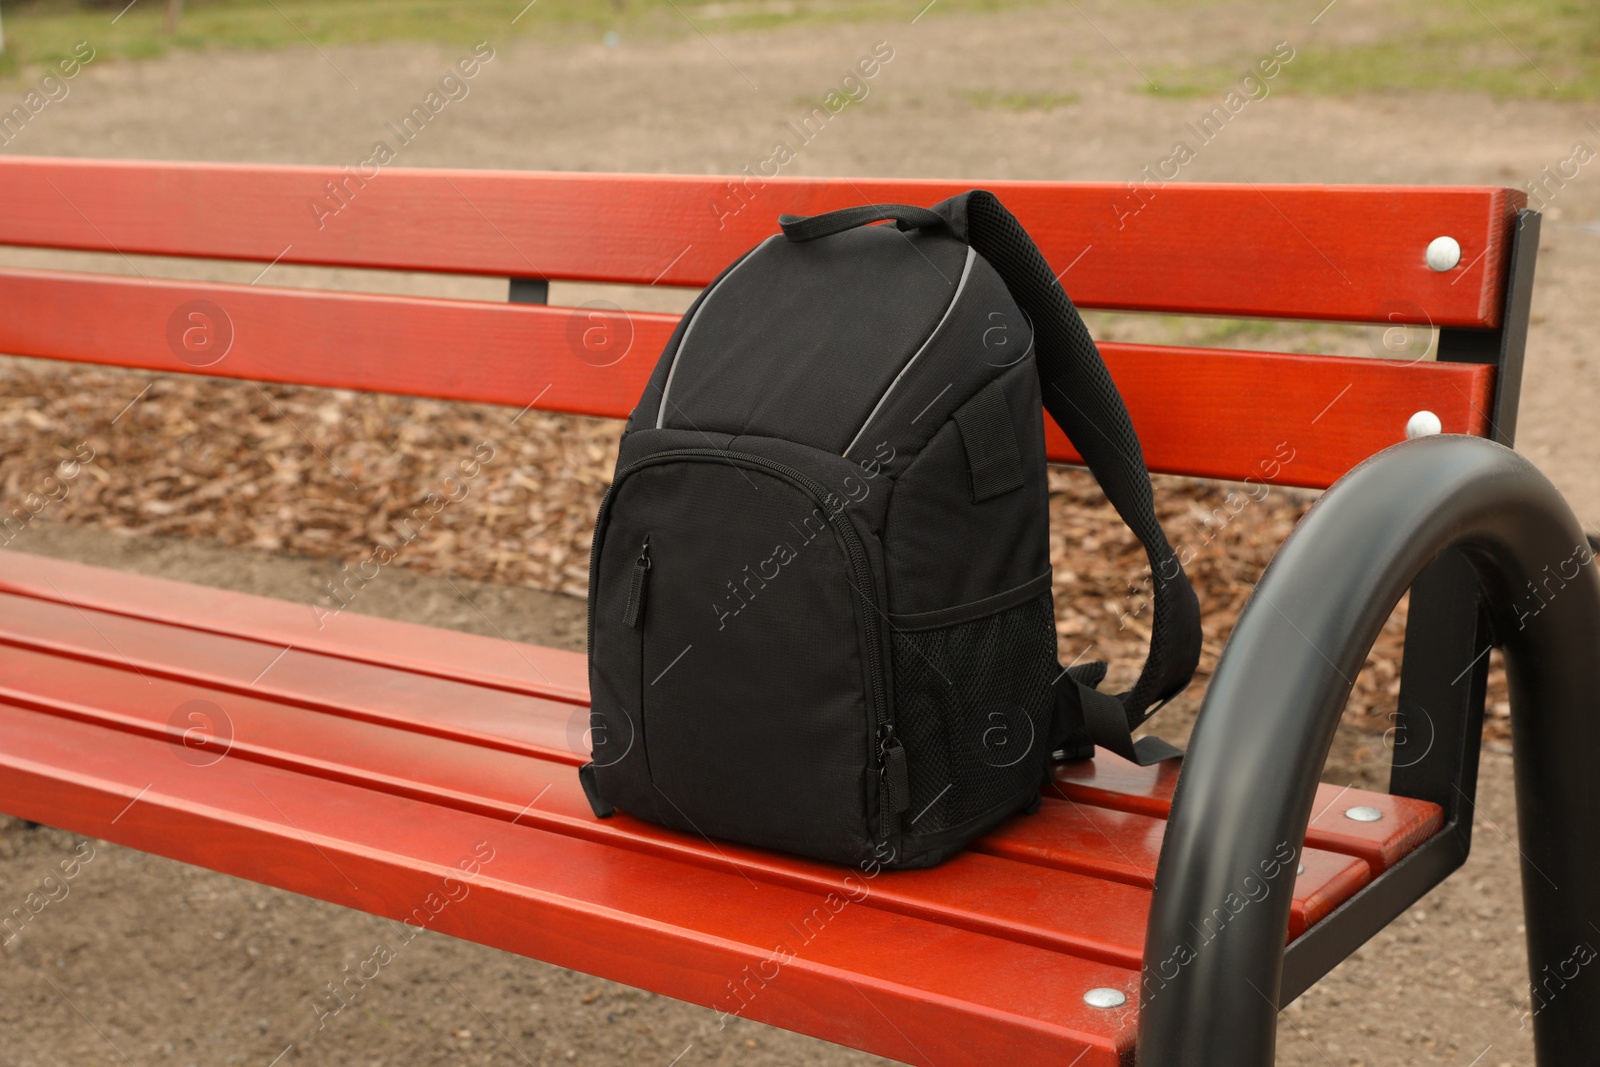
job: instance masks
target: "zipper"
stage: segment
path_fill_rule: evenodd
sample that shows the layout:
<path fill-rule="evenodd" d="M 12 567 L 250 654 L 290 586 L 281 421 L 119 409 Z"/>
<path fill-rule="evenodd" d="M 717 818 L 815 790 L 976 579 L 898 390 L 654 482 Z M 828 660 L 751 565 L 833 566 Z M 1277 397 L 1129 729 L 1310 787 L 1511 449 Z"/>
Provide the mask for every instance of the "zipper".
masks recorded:
<path fill-rule="evenodd" d="M 861 613 L 866 627 L 869 685 L 875 725 L 873 750 L 880 776 L 880 833 L 886 839 L 899 832 L 899 816 L 909 805 L 909 791 L 905 754 L 895 735 L 884 682 L 884 657 L 881 618 L 870 560 L 859 535 L 841 507 L 836 509 L 828 501 L 839 499 L 822 484 L 799 470 L 759 456 L 709 448 L 686 448 L 662 451 L 643 458 L 618 471 L 602 501 L 595 525 L 597 536 L 618 488 L 629 475 L 648 466 L 688 459 L 719 461 L 762 471 L 788 482 L 814 499 L 843 543 L 854 575 L 856 590 L 867 606 Z M 629 613 L 633 612 L 635 590 L 639 599 L 637 610 L 642 613 L 645 581 L 650 567 L 647 537 L 635 566 L 629 601 Z M 598 574 L 598 553 L 591 553 L 590 586 L 593 590 Z M 593 647 L 594 613 L 592 596 L 588 622 L 590 647 Z"/>
<path fill-rule="evenodd" d="M 880 832 L 885 841 L 901 832 L 901 816 L 908 810 L 910 801 L 908 765 L 905 750 L 894 733 L 893 722 L 882 724 L 877 733 L 877 750 L 880 772 Z"/>
<path fill-rule="evenodd" d="M 642 625 L 647 580 L 652 564 L 649 554 L 649 536 L 646 535 L 634 568 L 623 618 L 624 625 L 631 628 Z"/>

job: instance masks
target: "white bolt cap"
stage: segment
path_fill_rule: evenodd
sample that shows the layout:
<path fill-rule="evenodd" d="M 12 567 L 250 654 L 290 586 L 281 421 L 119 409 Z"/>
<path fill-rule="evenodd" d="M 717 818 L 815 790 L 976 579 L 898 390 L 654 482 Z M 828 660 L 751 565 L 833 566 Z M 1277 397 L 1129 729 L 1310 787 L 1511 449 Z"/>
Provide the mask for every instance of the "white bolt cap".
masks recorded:
<path fill-rule="evenodd" d="M 1426 261 L 1429 268 L 1437 273 L 1451 270 L 1459 264 L 1461 259 L 1461 248 L 1458 240 L 1448 236 L 1440 236 L 1431 241 L 1426 251 Z"/>
<path fill-rule="evenodd" d="M 1122 992 L 1116 989 L 1107 987 L 1100 987 L 1089 990 L 1083 997 L 1084 1003 L 1092 1007 L 1103 1009 L 1109 1009 L 1119 1007 L 1126 1003 L 1127 998 Z"/>
<path fill-rule="evenodd" d="M 1357 806 L 1347 810 L 1344 815 L 1349 819 L 1360 822 L 1375 822 L 1380 820 L 1383 816 L 1382 812 L 1376 808 L 1368 806 Z"/>
<path fill-rule="evenodd" d="M 1442 422 L 1436 414 L 1428 410 L 1420 410 L 1412 415 L 1408 420 L 1405 429 L 1406 439 L 1416 439 L 1422 437 L 1440 434 L 1442 430 Z"/>

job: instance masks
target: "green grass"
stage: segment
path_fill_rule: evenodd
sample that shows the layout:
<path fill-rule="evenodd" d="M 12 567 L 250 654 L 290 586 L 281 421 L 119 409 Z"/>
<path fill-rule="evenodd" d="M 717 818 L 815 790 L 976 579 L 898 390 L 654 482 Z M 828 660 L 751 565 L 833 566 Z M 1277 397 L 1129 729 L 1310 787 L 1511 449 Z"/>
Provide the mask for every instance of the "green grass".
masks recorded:
<path fill-rule="evenodd" d="M 794 0 L 539 0 L 523 12 L 527 0 L 189 0 L 177 33 L 165 33 L 162 0 L 139 0 L 118 18 L 124 0 L 3 0 L 7 51 L 0 55 L 0 79 L 38 69 L 87 39 L 101 59 L 138 59 L 172 50 L 288 48 L 399 40 L 439 42 L 459 46 L 529 34 L 554 41 L 595 42 L 614 32 L 623 44 L 688 35 L 817 25 L 870 19 L 904 24 L 925 0 Z M 1499 98 L 1600 99 L 1600 0 L 1394 0 L 1381 6 L 1357 6 L 1350 0 L 1327 9 L 1315 30 L 1308 24 L 1316 2 L 1291 12 L 1292 5 L 1254 0 L 1261 13 L 1262 37 L 1226 60 L 1146 66 L 1161 96 L 1209 96 L 1227 91 L 1267 49 L 1268 40 L 1287 35 L 1299 54 L 1272 84 L 1273 93 L 1320 94 L 1446 89 L 1484 92 Z M 1128 4 L 1084 0 L 1098 21 L 1110 28 L 1180 11 L 1190 16 L 1207 6 L 1199 0 L 1135 0 Z M 1019 111 L 1052 110 L 1075 102 L 1075 94 L 984 88 L 964 94 L 977 107 Z M 1052 17 L 1080 18 L 1063 0 L 938 0 L 923 16 L 930 19 L 1039 6 Z M 1142 83 L 1128 74 L 1129 88 Z"/>
<path fill-rule="evenodd" d="M 1395 0 L 1378 11 L 1343 12 L 1337 5 L 1326 11 L 1323 32 L 1290 37 L 1299 54 L 1272 83 L 1274 92 L 1339 95 L 1363 92 L 1438 90 L 1480 91 L 1497 98 L 1600 99 L 1600 3 L 1590 0 Z M 1257 56 L 1240 53 L 1234 62 L 1204 66 L 1158 67 L 1149 71 L 1158 95 L 1182 96 L 1215 95 L 1238 83 Z M 1366 21 L 1362 29 L 1371 31 L 1373 18 L 1382 22 L 1359 43 L 1342 42 L 1339 19 L 1354 16 Z"/>
<path fill-rule="evenodd" d="M 842 0 L 832 3 L 777 3 L 772 0 L 739 0 L 713 4 L 698 0 L 562 0 L 470 2 L 448 0 L 187 0 L 176 34 L 166 33 L 163 0 L 138 0 L 120 16 L 125 0 L 25 0 L 3 5 L 7 52 L 0 60 L 0 76 L 24 66 L 44 64 L 68 54 L 77 41 L 90 41 L 100 58 L 149 58 L 171 50 L 246 49 L 304 47 L 308 41 L 320 46 L 400 40 L 440 42 L 459 46 L 535 34 L 543 39 L 594 42 L 613 32 L 623 41 L 879 18 L 901 22 L 917 12 L 911 0 Z M 939 0 L 929 17 L 953 11 L 983 12 L 1038 4 L 1044 0 Z"/>
<path fill-rule="evenodd" d="M 1036 92 L 1000 92 L 989 89 L 967 90 L 961 94 L 973 106 L 987 110 L 1006 110 L 1019 112 L 1038 111 L 1049 111 L 1079 103 L 1078 93 Z"/>

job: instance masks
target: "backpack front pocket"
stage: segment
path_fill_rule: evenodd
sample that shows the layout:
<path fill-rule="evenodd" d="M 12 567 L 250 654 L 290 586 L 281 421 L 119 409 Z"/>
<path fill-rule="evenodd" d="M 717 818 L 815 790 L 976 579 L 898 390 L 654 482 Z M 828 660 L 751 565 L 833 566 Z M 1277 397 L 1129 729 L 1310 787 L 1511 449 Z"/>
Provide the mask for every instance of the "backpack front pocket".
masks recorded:
<path fill-rule="evenodd" d="M 593 712 L 596 725 L 595 764 L 600 789 L 615 806 L 687 831 L 850 862 L 867 853 L 881 834 L 876 818 L 882 777 L 877 733 L 888 720 L 886 662 L 877 612 L 877 584 L 867 552 L 838 499 L 798 470 L 755 456 L 718 450 L 680 449 L 649 456 L 620 473 L 600 520 L 591 641 Z M 629 752 L 614 746 L 631 738 Z"/>

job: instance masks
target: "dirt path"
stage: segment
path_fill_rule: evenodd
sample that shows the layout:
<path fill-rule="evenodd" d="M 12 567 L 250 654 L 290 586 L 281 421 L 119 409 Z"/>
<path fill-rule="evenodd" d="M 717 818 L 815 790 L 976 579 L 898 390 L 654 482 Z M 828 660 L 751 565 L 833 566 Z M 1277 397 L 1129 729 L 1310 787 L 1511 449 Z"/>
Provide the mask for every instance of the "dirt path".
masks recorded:
<path fill-rule="evenodd" d="M 405 165 L 735 173 L 768 157 L 785 121 L 804 112 L 881 40 L 895 50 L 865 99 L 851 105 L 784 172 L 810 174 L 1126 179 L 1169 153 L 1175 132 L 1212 102 L 1142 93 L 1137 75 L 1215 42 L 1315 43 L 1308 27 L 1251 7 L 1162 16 L 1094 10 L 1102 35 L 1063 7 L 987 18 L 941 18 L 660 43 L 551 48 L 530 39 L 496 44 L 496 58 L 400 158 Z M 294 1041 L 282 1064 L 643 1063 L 695 1062 L 841 1064 L 869 1059 L 749 1023 L 719 1032 L 710 1013 L 430 934 L 363 1002 L 318 1032 L 308 999 L 342 967 L 370 954 L 377 919 L 107 846 L 100 846 L 80 885 L 11 945 L 0 985 L 6 1064 L 120 1063 L 85 1015 L 134 1063 L 267 1063 Z M 355 163 L 465 49 L 376 46 L 273 54 L 179 55 L 146 64 L 92 64 L 5 152 L 275 162 Z M 1469 866 L 1282 1017 L 1282 1064 L 1530 1064 L 1531 1047 L 1519 1017 L 1527 1007 L 1507 755 L 1486 753 L 1478 844 Z M 1596 108 L 1433 94 L 1380 99 L 1303 99 L 1279 93 L 1253 104 L 1185 170 L 1185 180 L 1446 182 L 1518 185 L 1570 155 L 1575 140 L 1600 146 Z M 1588 527 L 1600 528 L 1600 437 L 1592 422 L 1600 385 L 1587 344 L 1600 261 L 1600 168 L 1585 170 L 1550 201 L 1524 399 L 1520 445 L 1569 495 Z M 121 542 L 116 564 L 302 598 L 315 565 L 154 541 Z M 65 834 L 9 826 L 0 835 L 0 892 L 18 899 L 75 846 Z M 578 631 L 561 603 L 506 593 L 496 615 L 532 639 L 571 644 Z M 437 586 L 422 578 L 364 609 L 459 624 Z M 342 274 L 335 283 L 500 298 L 492 282 Z M 113 542 L 65 529 L 22 548 L 104 561 Z M 1346 0 L 1317 32 L 1360 33 L 1362 4 Z M 647 294 L 641 306 L 681 306 L 682 294 Z M 40 261 L 33 253 L 3 252 L 3 261 Z M 568 286 L 556 299 L 583 299 L 583 287 Z M 280 285 L 312 276 L 284 270 Z M 111 256 L 102 269 L 130 269 Z"/>

